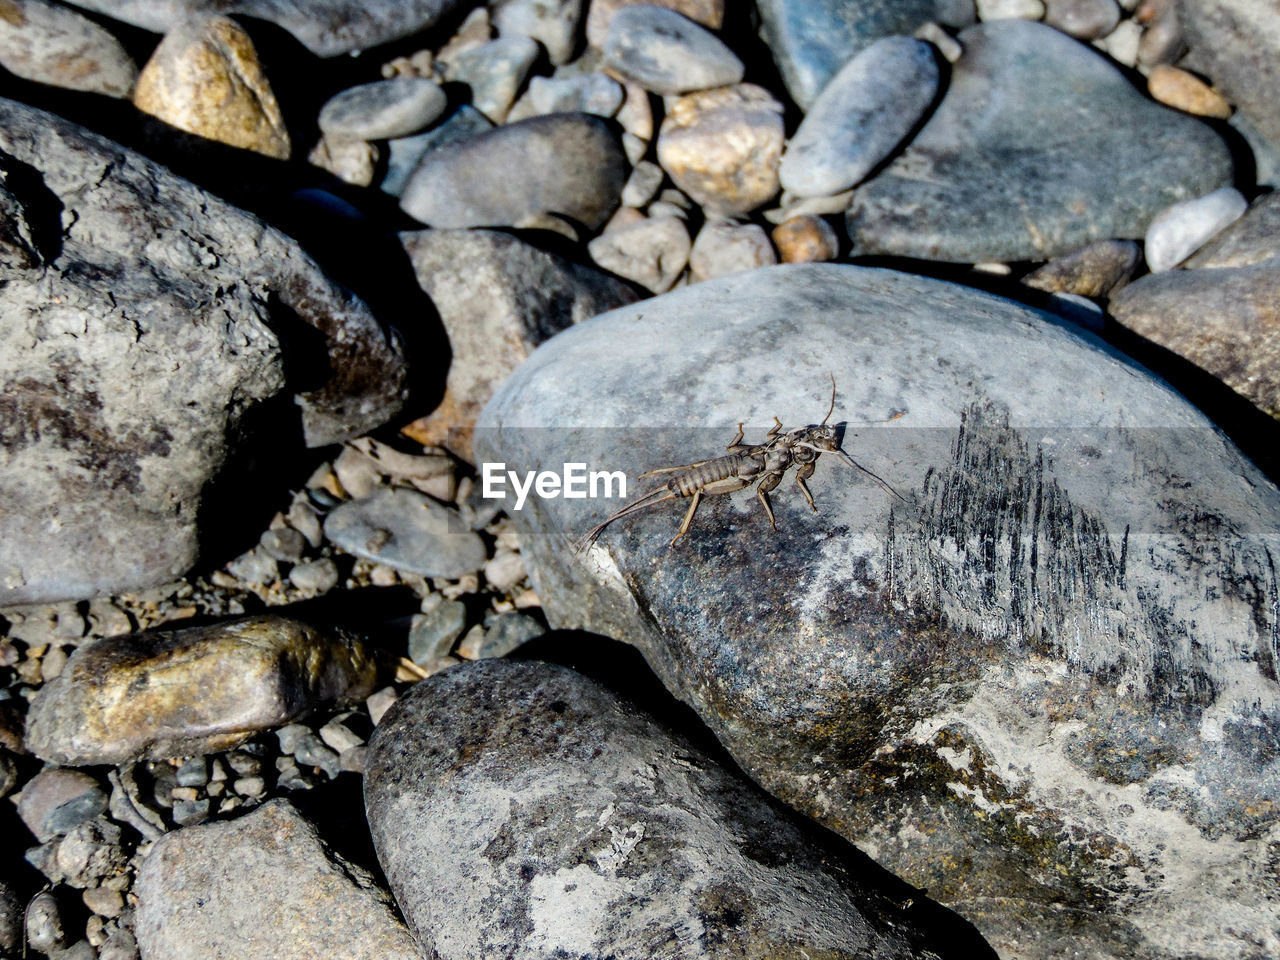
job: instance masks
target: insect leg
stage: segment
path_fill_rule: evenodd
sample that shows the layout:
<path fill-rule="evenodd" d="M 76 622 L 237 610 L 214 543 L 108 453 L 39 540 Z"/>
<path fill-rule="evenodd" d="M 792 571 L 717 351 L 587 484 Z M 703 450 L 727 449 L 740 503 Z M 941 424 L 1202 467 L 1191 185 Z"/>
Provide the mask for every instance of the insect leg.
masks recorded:
<path fill-rule="evenodd" d="M 766 435 L 767 439 L 773 439 L 781 433 L 783 429 L 783 425 L 779 419 L 775 415 L 774 420 L 774 425 L 770 429 Z"/>
<path fill-rule="evenodd" d="M 743 440 L 744 436 L 744 422 L 739 422 L 737 425 L 737 432 L 734 438 L 726 448 L 726 450 L 731 450 Z"/>
<path fill-rule="evenodd" d="M 672 540 L 670 545 L 674 546 L 677 541 L 686 534 L 702 497 L 702 490 L 699 489 L 694 492 L 690 506 L 676 535 Z"/>
<path fill-rule="evenodd" d="M 785 471 L 780 470 L 765 474 L 757 486 L 757 495 L 768 517 L 773 530 L 777 529 L 775 517 L 768 496 L 768 491 L 774 489 L 782 480 Z"/>
<path fill-rule="evenodd" d="M 797 470 L 796 478 L 796 482 L 810 507 L 814 512 L 818 512 L 811 491 L 810 491 L 805 482 L 808 478 L 812 476 L 816 468 L 816 461 L 800 465 Z"/>

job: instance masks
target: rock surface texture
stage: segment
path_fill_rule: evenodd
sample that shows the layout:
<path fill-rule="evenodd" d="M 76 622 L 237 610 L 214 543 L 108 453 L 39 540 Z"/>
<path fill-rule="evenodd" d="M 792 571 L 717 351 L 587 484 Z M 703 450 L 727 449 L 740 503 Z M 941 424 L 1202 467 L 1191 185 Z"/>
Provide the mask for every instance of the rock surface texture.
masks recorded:
<path fill-rule="evenodd" d="M 964 55 L 954 64 L 946 94 L 926 125 L 894 162 L 855 191 L 847 219 L 855 252 L 965 262 L 1048 259 L 1101 239 L 1142 237 L 1152 218 L 1171 203 L 1200 196 L 1229 183 L 1233 166 L 1225 143 L 1202 122 L 1150 102 L 1105 58 L 1048 26 L 1017 20 L 983 23 L 960 33 Z"/>
<path fill-rule="evenodd" d="M 1190 61 L 1214 79 L 1217 85 L 1249 118 L 1258 130 L 1273 146 L 1280 145 L 1280 105 L 1276 95 L 1280 88 L 1280 21 L 1273 3 L 1268 0 L 1176 0 L 1177 16 L 1190 48 Z"/>
<path fill-rule="evenodd" d="M 315 446 L 353 437 L 387 420 L 401 407 L 405 377 L 400 342 L 381 328 L 364 304 L 330 281 L 291 239 L 170 173 L 158 165 L 57 117 L 12 102 L 0 100 L 0 210 L 0 271 L 7 281 L 0 290 L 0 437 L 0 501 L 8 507 L 0 516 L 0 604 L 83 597 L 160 584 L 186 571 L 198 557 L 197 516 L 206 487 L 233 453 L 244 419 L 272 397 L 287 402 L 289 387 L 306 389 L 298 397 L 306 440 Z M 315 328 L 328 353 L 315 370 L 299 359 L 287 378 L 285 334 L 301 321 Z"/>
<path fill-rule="evenodd" d="M 41 83 L 116 97 L 129 97 L 137 78 L 138 68 L 118 39 L 102 27 L 68 8 L 43 0 L 0 0 L 0 65 L 18 76 Z"/>
<path fill-rule="evenodd" d="M 532 577 L 552 626 L 587 629 L 634 642 L 670 690 L 697 710 L 746 770 L 776 795 L 857 843 L 873 858 L 972 920 L 1003 957 L 1250 957 L 1276 952 L 1279 888 L 1268 864 L 1280 806 L 1280 767 L 1272 749 L 1280 722 L 1275 646 L 1280 494 L 1205 418 L 1159 380 L 1077 329 L 1017 304 L 940 281 L 857 267 L 800 264 L 709 282 L 579 324 L 536 352 L 486 408 L 476 432 L 477 454 L 520 470 L 573 460 L 629 474 L 717 455 L 741 419 L 756 442 L 776 414 L 789 426 L 818 421 L 827 406 L 828 373 L 839 387 L 835 419 L 899 417 L 887 426 L 845 429 L 845 449 L 910 502 L 826 456 L 811 481 L 816 516 L 789 483 L 774 493 L 775 533 L 752 498 L 708 497 L 685 539 L 668 547 L 684 505 L 663 503 L 615 522 L 585 554 L 571 548 L 617 501 L 532 500 L 520 515 Z"/>
<path fill-rule="evenodd" d="M 933 956 L 914 947 L 921 933 L 888 899 L 873 894 L 837 854 L 819 852 L 808 835 L 749 784 L 588 679 L 559 666 L 491 661 L 451 669 L 418 686 L 389 712 L 371 744 L 366 773 L 366 802 L 380 862 L 425 955 L 448 960 L 476 957 L 538 958 L 564 956 L 646 960 L 657 955 L 690 958 L 899 958 Z"/>

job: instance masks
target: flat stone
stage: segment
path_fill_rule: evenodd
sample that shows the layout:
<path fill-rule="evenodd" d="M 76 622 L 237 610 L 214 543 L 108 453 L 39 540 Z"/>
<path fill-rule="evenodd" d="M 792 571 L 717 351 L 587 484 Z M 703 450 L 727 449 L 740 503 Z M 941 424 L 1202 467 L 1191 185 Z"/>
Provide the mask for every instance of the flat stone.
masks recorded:
<path fill-rule="evenodd" d="M 723 222 L 712 222 L 704 225 L 694 240 L 689 257 L 692 281 L 697 282 L 772 265 L 777 262 L 777 256 L 767 234 L 756 224 L 741 225 Z"/>
<path fill-rule="evenodd" d="M 479 570 L 487 559 L 484 544 L 476 534 L 468 530 L 454 511 L 413 490 L 402 488 L 383 488 L 366 498 L 347 502 L 334 509 L 327 517 L 324 526 L 326 538 L 347 552 L 401 570 L 426 576 L 454 578 Z"/>
<path fill-rule="evenodd" d="M 1211 78 L 1216 86 L 1252 123 L 1263 137 L 1274 146 L 1280 146 L 1280 21 L 1271 0 L 1176 0 L 1177 19 L 1191 50 L 1185 64 Z"/>
<path fill-rule="evenodd" d="M 42 0 L 0 0 L 0 65 L 17 76 L 43 84 L 127 99 L 132 92 L 138 73 L 136 64 L 115 36 L 94 22 L 67 8 Z"/>
<path fill-rule="evenodd" d="M 539 344 L 570 325 L 637 299 L 632 288 L 601 272 L 562 259 L 503 233 L 485 230 L 404 232 L 400 237 L 421 286 L 434 305 L 450 341 L 452 357 L 440 408 L 406 428 L 406 433 L 425 446 L 445 446 L 467 461 L 472 460 L 471 433 L 477 414 L 500 384 Z"/>
<path fill-rule="evenodd" d="M 786 816 L 750 783 L 592 682 L 560 666 L 489 660 L 450 669 L 415 686 L 386 718 L 371 741 L 366 772 L 366 808 L 380 863 L 424 954 L 447 960 L 499 956 L 522 960 L 551 957 L 737 957 L 926 958 L 920 925 L 868 884 L 853 864 L 845 865 L 796 818 Z"/>
<path fill-rule="evenodd" d="M 648 90 L 662 94 L 680 94 L 739 83 L 746 69 L 735 53 L 712 33 L 688 18 L 665 7 L 644 3 L 625 6 L 612 16 L 603 48 L 603 63 L 609 68 Z"/>
<path fill-rule="evenodd" d="M 1078 250 L 1055 259 L 1023 278 L 1023 283 L 1036 289 L 1051 293 L 1067 293 L 1088 297 L 1107 297 L 1129 281 L 1137 267 L 1141 256 L 1137 245 L 1130 241 L 1103 240 L 1094 242 Z"/>
<path fill-rule="evenodd" d="M 908 37 L 890 37 L 871 44 L 841 68 L 815 100 L 788 145 L 779 170 L 782 188 L 800 197 L 834 195 L 857 184 L 894 151 L 919 122 L 937 95 L 939 78 L 936 55 L 931 45 Z"/>
<path fill-rule="evenodd" d="M 503 122 L 541 49 L 536 41 L 526 36 L 515 35 L 500 38 L 460 53 L 448 65 L 446 79 L 466 84 L 471 88 L 471 105 L 495 124 Z"/>
<path fill-rule="evenodd" d="M 493 22 L 502 36 L 522 35 L 537 41 L 546 49 L 549 60 L 556 66 L 571 61 L 577 45 L 578 30 L 586 0 L 500 0 L 492 10 Z"/>
<path fill-rule="evenodd" d="M 573 459 L 628 474 L 632 500 L 650 488 L 639 472 L 720 455 L 742 420 L 747 442 L 760 442 L 776 414 L 789 427 L 820 421 L 838 387 L 832 422 L 846 421 L 843 448 L 892 489 L 826 455 L 810 481 L 816 514 L 789 480 L 774 492 L 775 532 L 751 492 L 705 498 L 685 538 L 670 546 L 686 504 L 660 503 L 612 523 L 584 553 L 573 548 L 618 502 L 535 499 L 513 518 L 550 626 L 586 630 L 636 644 L 670 691 L 693 707 L 748 774 L 776 795 L 856 843 L 889 871 L 928 891 L 972 921 L 1001 956 L 1240 957 L 1275 944 L 1280 888 L 1264 871 L 1280 809 L 1280 778 L 1268 757 L 1280 713 L 1280 687 L 1267 665 L 1279 618 L 1271 597 L 1280 493 L 1207 419 L 1167 385 L 1075 325 L 967 287 L 890 271 L 813 263 L 775 267 L 692 286 L 642 303 L 577 325 L 541 347 L 496 394 L 476 428 L 477 455 L 519 471 Z"/>
<path fill-rule="evenodd" d="M 156 760 L 226 750 L 260 731 L 284 724 L 322 705 L 352 702 L 366 697 L 375 685 L 376 665 L 361 643 L 349 637 L 326 633 L 281 617 L 266 615 L 202 626 L 113 637 L 78 648 L 60 677 L 42 687 L 30 705 L 25 740 L 30 751 L 48 762 L 72 765 L 119 763 L 145 756 Z"/>
<path fill-rule="evenodd" d="M 165 33 L 189 16 L 213 11 L 276 23 L 319 56 L 326 57 L 355 52 L 406 37 L 426 29 L 456 10 L 465 6 L 465 0 L 307 0 L 306 4 L 291 0 L 107 0 L 72 0 L 76 6 L 96 11 L 153 32 Z"/>
<path fill-rule="evenodd" d="M 447 97 L 439 85 L 429 79 L 414 77 L 400 77 L 360 85 L 343 91 L 328 100 L 321 109 L 318 119 L 320 130 L 329 137 L 369 140 L 394 139 L 419 132 L 438 118 L 447 107 Z"/>
<path fill-rule="evenodd" d="M 682 220 L 678 216 L 663 215 L 644 218 L 636 222 L 605 232 L 588 244 L 588 252 L 596 264 L 655 293 L 663 292 L 669 289 L 687 265 L 691 249 L 691 241 Z"/>
<path fill-rule="evenodd" d="M 1144 247 L 1147 264 L 1152 273 L 1168 270 L 1180 263 L 1229 225 L 1240 218 L 1247 209 L 1247 202 L 1237 190 L 1227 187 L 1197 198 L 1181 201 L 1168 207 L 1153 219 L 1147 231 Z"/>
<path fill-rule="evenodd" d="M 379 187 L 382 191 L 397 197 L 402 195 L 405 186 L 424 156 L 446 144 L 464 140 L 493 128 L 494 124 L 469 105 L 462 105 L 441 124 L 431 130 L 409 137 L 391 140 L 388 144 L 388 158 L 387 171 Z"/>
<path fill-rule="evenodd" d="M 878 175 L 855 190 L 847 221 L 856 254 L 884 254 L 957 262 L 1011 261 L 1053 258 L 1098 239 L 1142 237 L 1153 216 L 1172 203 L 1207 193 L 1229 182 L 1233 171 L 1226 145 L 1209 126 L 1150 102 L 1113 66 L 1084 45 L 1043 24 L 1014 20 L 978 25 L 959 35 L 965 53 L 953 66 L 949 88 L 937 110 L 903 153 Z"/>
<path fill-rule="evenodd" d="M 169 32 L 141 71 L 133 95 L 134 106 L 179 130 L 286 161 L 291 153 L 290 137 L 283 116 L 265 75 L 250 36 L 235 22 L 223 16 L 186 21 Z"/>
<path fill-rule="evenodd" d="M 420 955 L 405 926 L 396 918 L 388 895 L 368 872 L 332 853 L 313 826 L 286 801 L 273 799 L 254 812 L 231 821 L 185 828 L 160 838 L 140 866 L 134 891 L 138 898 L 135 932 L 141 956 L 188 960 L 218 956 L 254 957 L 263 960 L 318 960 L 338 956 L 361 960 L 417 960 Z"/>
<path fill-rule="evenodd" d="M 1093 40 L 1107 35 L 1113 31 L 1120 21 L 1121 13 L 1120 7 L 1116 0 L 1045 0 L 1045 22 L 1067 34 L 1081 40 Z"/>
<path fill-rule="evenodd" d="M 791 97 L 803 108 L 808 108 L 830 80 L 847 62 L 876 40 L 895 35 L 911 35 L 925 23 L 935 22 L 951 26 L 962 26 L 974 22 L 973 0 L 864 0 L 854 3 L 843 0 L 757 0 L 762 30 Z"/>
<path fill-rule="evenodd" d="M 779 191 L 778 169 L 783 146 L 782 105 L 762 88 L 751 84 L 742 84 L 686 95 L 671 105 L 660 129 L 657 150 L 658 161 L 678 187 L 713 214 L 728 217 L 746 213 L 770 201 Z"/>
<path fill-rule="evenodd" d="M 1161 62 L 1151 69 L 1148 75 L 1148 91 L 1156 101 L 1194 115 L 1222 119 L 1229 118 L 1233 112 L 1230 103 L 1206 83 L 1188 71 Z"/>
<path fill-rule="evenodd" d="M 1124 289 L 1111 302 L 1109 310 L 1119 323 L 1210 373 L 1272 417 L 1280 416 L 1280 262 L 1274 258 L 1254 265 L 1192 270 L 1175 270 L 1142 278 Z"/>
<path fill-rule="evenodd" d="M 810 214 L 790 217 L 775 226 L 770 235 L 782 263 L 822 262 L 834 259 L 838 255 L 839 241 L 835 231 L 827 221 L 818 216 Z"/>
<path fill-rule="evenodd" d="M 1203 268 L 1219 268 L 1249 266 L 1280 257 L 1280 193 L 1270 193 L 1258 199 L 1242 217 L 1226 228 L 1185 262 L 1186 267 Z"/>
<path fill-rule="evenodd" d="M 419 666 L 423 666 L 451 653 L 456 642 L 466 628 L 467 619 L 466 606 L 461 601 L 443 599 L 437 596 L 439 602 L 430 609 L 413 617 L 409 633 L 408 644 L 409 657 Z"/>
<path fill-rule="evenodd" d="M 541 225 L 548 216 L 580 222 L 593 231 L 603 224 L 616 205 L 630 168 L 617 136 L 604 119 L 585 114 L 555 114 L 521 121 L 439 147 L 424 157 L 404 188 L 401 205 L 405 212 L 429 226 L 444 228 Z"/>
<path fill-rule="evenodd" d="M 672 10 L 712 30 L 720 30 L 724 23 L 725 0 L 652 0 L 652 4 Z M 610 21 L 619 9 L 645 0 L 589 0 L 589 7 L 585 27 L 586 38 L 589 45 L 598 50 L 606 43 Z"/>
<path fill-rule="evenodd" d="M 404 398 L 405 366 L 399 338 L 383 329 L 365 305 L 327 278 L 293 240 L 141 156 L 49 114 L 0 100 L 0 147 L 13 171 L 0 195 L 14 229 L 8 247 L 0 240 L 0 392 L 0 499 L 9 509 L 0 512 L 0 605 L 85 598 L 168 583 L 190 569 L 200 549 L 199 517 L 211 482 L 243 446 L 253 416 L 263 420 L 264 403 L 287 404 L 296 389 L 305 441 L 320 446 L 364 433 L 397 413 Z M 315 354 L 286 354 L 283 331 L 314 329 Z"/>
<path fill-rule="evenodd" d="M 30 780 L 15 798 L 19 816 L 39 841 L 43 843 L 101 815 L 107 808 L 107 796 L 93 777 L 75 770 L 55 767 L 43 770 Z"/>

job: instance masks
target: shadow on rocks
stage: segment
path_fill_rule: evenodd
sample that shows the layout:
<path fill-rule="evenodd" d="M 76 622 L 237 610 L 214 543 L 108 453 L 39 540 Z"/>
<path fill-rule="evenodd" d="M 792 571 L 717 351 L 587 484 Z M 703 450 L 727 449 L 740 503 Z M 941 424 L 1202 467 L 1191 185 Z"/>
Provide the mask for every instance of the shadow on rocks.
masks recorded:
<path fill-rule="evenodd" d="M 692 742 L 745 781 L 750 780 L 690 708 L 672 697 L 635 648 L 604 636 L 584 631 L 553 631 L 523 645 L 511 658 L 547 662 L 567 667 L 598 682 L 620 698 L 629 700 L 677 735 Z M 915 929 L 929 931 L 918 947 L 946 960 L 998 960 L 998 956 L 973 925 L 953 911 L 932 900 L 922 891 L 889 872 L 844 839 L 802 816 L 761 790 L 770 806 L 808 835 L 813 845 L 863 883 L 868 894 L 858 908 L 868 914 L 877 914 L 881 896 L 905 910 Z"/>

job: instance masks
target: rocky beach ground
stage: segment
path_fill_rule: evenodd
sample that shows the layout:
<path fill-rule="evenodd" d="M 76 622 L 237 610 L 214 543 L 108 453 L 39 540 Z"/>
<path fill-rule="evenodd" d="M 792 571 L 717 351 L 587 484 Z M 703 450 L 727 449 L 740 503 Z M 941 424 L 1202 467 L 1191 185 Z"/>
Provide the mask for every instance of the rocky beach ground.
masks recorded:
<path fill-rule="evenodd" d="M 490 0 L 112 0 L 0 0 L 0 958 L 104 960 L 207 958 L 1102 958 L 1256 960 L 1280 956 L 1280 313 L 1280 166 L 1280 14 L 1269 0 Z M 642 472 L 719 456 L 736 433 L 762 444 L 771 423 L 816 424 L 827 411 L 856 468 L 822 453 L 805 489 L 790 462 L 765 514 L 753 491 L 703 498 L 685 536 L 672 544 L 688 501 L 663 502 L 586 534 L 624 501 L 511 490 L 521 477 L 575 463 L 627 475 L 631 497 L 665 481 Z M 486 464 L 500 464 L 508 496 L 486 496 Z"/>

